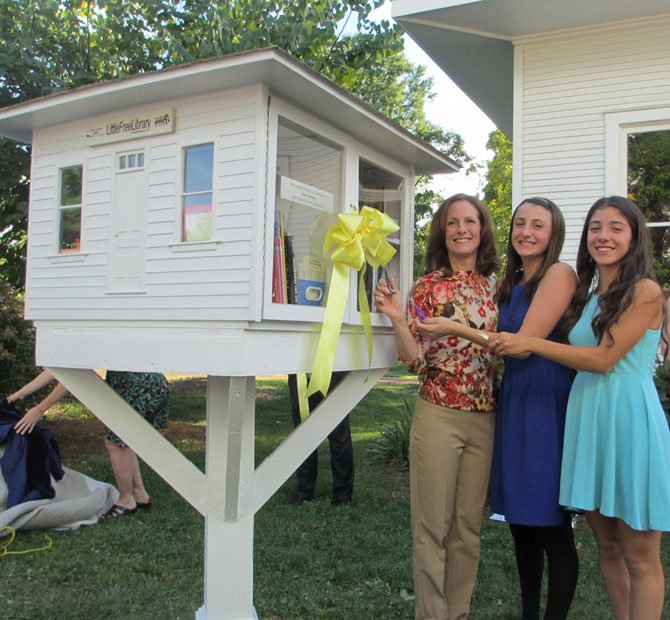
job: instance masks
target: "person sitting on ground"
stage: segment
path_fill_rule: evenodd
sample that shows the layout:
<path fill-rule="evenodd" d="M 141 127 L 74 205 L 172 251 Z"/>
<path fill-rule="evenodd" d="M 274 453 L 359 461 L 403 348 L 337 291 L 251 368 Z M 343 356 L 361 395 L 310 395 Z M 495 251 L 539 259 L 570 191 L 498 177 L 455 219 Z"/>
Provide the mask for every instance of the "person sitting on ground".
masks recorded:
<path fill-rule="evenodd" d="M 105 380 L 116 393 L 120 396 L 155 428 L 160 429 L 167 425 L 169 414 L 169 386 L 166 378 L 161 373 L 150 373 L 119 371 L 107 371 Z M 145 488 L 136 454 L 114 433 L 106 427 L 104 443 L 107 450 L 119 493 L 118 500 L 105 516 L 111 518 L 132 514 L 139 509 L 146 510 L 151 507 L 151 499 Z M 30 433 L 47 410 L 67 394 L 67 389 L 59 382 L 48 396 L 35 406 L 28 410 L 14 427 L 18 434 Z M 54 376 L 47 370 L 43 370 L 37 377 L 16 392 L 7 397 L 7 402 L 11 403 L 24 398 L 55 380 Z"/>

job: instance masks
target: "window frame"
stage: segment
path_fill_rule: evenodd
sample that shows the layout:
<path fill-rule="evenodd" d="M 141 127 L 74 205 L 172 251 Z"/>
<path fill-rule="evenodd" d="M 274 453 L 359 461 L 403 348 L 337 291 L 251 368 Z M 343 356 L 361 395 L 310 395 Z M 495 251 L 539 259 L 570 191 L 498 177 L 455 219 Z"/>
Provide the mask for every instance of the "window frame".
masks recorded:
<path fill-rule="evenodd" d="M 178 226 L 178 243 L 182 246 L 190 246 L 196 244 L 209 244 L 216 241 L 215 230 L 215 166 L 217 146 L 215 140 L 206 140 L 196 141 L 180 145 L 179 190 L 179 198 L 178 207 L 179 211 Z M 203 196 L 208 194 L 211 196 L 209 213 L 210 219 L 210 236 L 206 239 L 185 239 L 185 202 L 188 197 L 195 196 Z M 212 161 L 211 180 L 211 185 L 209 190 L 200 190 L 192 192 L 186 192 L 187 182 L 187 157 L 189 149 L 192 149 L 205 146 L 211 146 L 211 157 Z"/>
<path fill-rule="evenodd" d="M 342 155 L 340 199 L 333 212 L 338 213 L 346 212 L 349 205 L 359 205 L 359 159 L 363 160 L 401 178 L 402 186 L 400 213 L 400 240 L 399 273 L 395 273 L 403 290 L 407 290 L 411 283 L 413 248 L 413 235 L 406 232 L 413 229 L 413 202 L 414 170 L 358 141 L 355 137 L 340 130 L 272 95 L 269 102 L 267 164 L 265 235 L 263 273 L 263 295 L 262 314 L 263 320 L 277 320 L 318 322 L 323 320 L 325 306 L 312 306 L 293 304 L 278 304 L 272 302 L 272 268 L 276 179 L 274 172 L 277 166 L 277 149 L 278 127 L 280 117 L 304 129 L 318 134 L 320 138 L 340 147 Z M 343 319 L 344 324 L 362 325 L 361 314 L 358 310 L 358 274 L 351 276 L 349 295 Z M 371 312 L 371 322 L 373 326 L 388 326 L 388 320 L 380 313 Z"/>
<path fill-rule="evenodd" d="M 605 150 L 606 156 L 605 179 L 605 194 L 627 196 L 628 192 L 628 135 L 636 133 L 670 130 L 670 107 L 665 106 L 656 108 L 648 108 L 609 113 L 605 113 Z M 648 228 L 670 228 L 670 221 L 648 222 Z"/>
<path fill-rule="evenodd" d="M 62 256 L 82 253 L 84 222 L 84 197 L 85 172 L 83 163 L 75 163 L 58 167 L 58 181 L 56 215 L 55 255 Z M 62 248 L 63 222 L 64 212 L 75 210 L 79 212 L 79 242 L 77 247 L 71 248 Z M 78 168 L 80 171 L 79 202 L 72 204 L 63 204 L 63 191 L 64 185 L 63 180 L 65 171 Z"/>

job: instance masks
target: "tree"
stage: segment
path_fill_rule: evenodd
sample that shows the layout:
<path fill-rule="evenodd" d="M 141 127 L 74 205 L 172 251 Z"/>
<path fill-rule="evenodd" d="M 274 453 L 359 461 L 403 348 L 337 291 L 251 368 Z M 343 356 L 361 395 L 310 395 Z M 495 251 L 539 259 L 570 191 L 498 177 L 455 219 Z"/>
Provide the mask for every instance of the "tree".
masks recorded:
<path fill-rule="evenodd" d="M 424 106 L 432 94 L 432 81 L 425 77 L 425 69 L 413 65 L 404 55 L 400 28 L 385 21 L 376 24 L 369 15 L 384 0 L 232 0 L 215 4 L 208 0 L 177 2 L 173 0 L 24 0 L 10 0 L 0 15 L 0 35 L 5 44 L 0 55 L 0 107 L 6 106 L 60 90 L 224 54 L 272 46 L 280 47 L 333 81 L 353 92 L 395 121 L 440 148 L 457 161 L 468 162 L 461 137 L 427 121 Z M 0 138 L 1 197 L 0 202 L 0 275 L 21 290 L 23 283 L 30 148 Z"/>
<path fill-rule="evenodd" d="M 31 325 L 23 319 L 23 297 L 5 283 L 0 281 L 0 394 L 4 396 L 13 392 L 26 382 L 26 377 L 32 377 L 35 371 L 34 362 L 34 348 L 35 342 L 34 331 Z"/>
<path fill-rule="evenodd" d="M 497 128 L 489 136 L 486 147 L 494 153 L 493 158 L 487 163 L 487 180 L 484 190 L 484 200 L 488 207 L 493 220 L 496 241 L 500 255 L 504 255 L 507 249 L 507 240 L 511 218 L 512 208 L 512 142 Z"/>

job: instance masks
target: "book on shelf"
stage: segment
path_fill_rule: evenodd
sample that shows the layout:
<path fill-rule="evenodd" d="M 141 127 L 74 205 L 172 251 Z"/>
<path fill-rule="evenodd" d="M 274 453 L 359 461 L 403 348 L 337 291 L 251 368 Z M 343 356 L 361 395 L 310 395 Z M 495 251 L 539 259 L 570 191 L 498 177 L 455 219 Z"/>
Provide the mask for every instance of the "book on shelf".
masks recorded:
<path fill-rule="evenodd" d="M 287 300 L 289 304 L 297 304 L 296 274 L 295 263 L 295 258 L 293 246 L 293 236 L 285 234 L 284 239 L 284 246 L 285 256 L 286 274 Z"/>
<path fill-rule="evenodd" d="M 285 266 L 284 245 L 282 237 L 281 215 L 281 211 L 276 211 L 275 215 L 273 243 L 273 262 L 272 285 L 272 301 L 275 303 L 286 303 Z"/>

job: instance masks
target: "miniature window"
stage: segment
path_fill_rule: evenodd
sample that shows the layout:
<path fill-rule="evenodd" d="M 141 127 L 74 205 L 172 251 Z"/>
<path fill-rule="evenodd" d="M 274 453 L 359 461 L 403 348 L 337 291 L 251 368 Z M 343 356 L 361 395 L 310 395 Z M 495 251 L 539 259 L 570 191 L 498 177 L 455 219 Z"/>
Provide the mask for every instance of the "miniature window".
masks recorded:
<path fill-rule="evenodd" d="M 117 170 L 127 170 L 140 169 L 144 167 L 145 155 L 143 151 L 127 153 L 119 154 L 117 158 Z"/>
<path fill-rule="evenodd" d="M 399 224 L 400 219 L 402 199 L 403 181 L 401 177 L 360 158 L 359 163 L 359 208 L 366 206 L 376 209 L 387 214 Z M 375 269 L 368 267 L 365 273 L 365 286 L 369 307 L 372 311 L 376 311 L 372 293 L 376 287 L 379 280 L 387 275 L 398 283 L 399 279 L 400 251 L 400 233 L 396 232 L 386 239 L 396 248 L 396 254 L 384 270 L 381 268 Z"/>
<path fill-rule="evenodd" d="M 341 148 L 309 130 L 280 117 L 278 123 L 273 260 L 272 299 L 273 303 L 324 306 L 327 295 L 328 267 L 323 256 L 323 244 L 326 233 L 335 220 L 335 214 L 339 211 L 342 174 L 342 153 Z"/>
<path fill-rule="evenodd" d="M 59 243 L 58 247 L 59 253 L 78 252 L 81 248 L 81 219 L 82 187 L 82 166 L 78 165 L 60 169 L 59 227 Z"/>
<path fill-rule="evenodd" d="M 213 143 L 191 146 L 184 149 L 184 168 L 182 202 L 182 241 L 195 241 L 208 240 L 212 238 L 212 208 L 213 186 L 213 158 L 214 148 Z"/>

